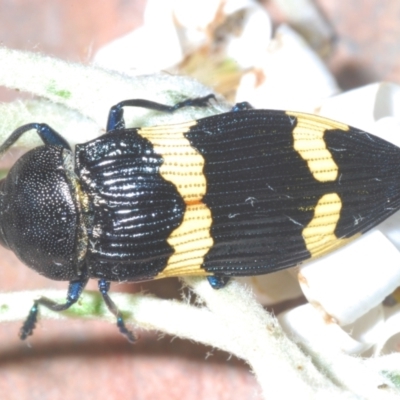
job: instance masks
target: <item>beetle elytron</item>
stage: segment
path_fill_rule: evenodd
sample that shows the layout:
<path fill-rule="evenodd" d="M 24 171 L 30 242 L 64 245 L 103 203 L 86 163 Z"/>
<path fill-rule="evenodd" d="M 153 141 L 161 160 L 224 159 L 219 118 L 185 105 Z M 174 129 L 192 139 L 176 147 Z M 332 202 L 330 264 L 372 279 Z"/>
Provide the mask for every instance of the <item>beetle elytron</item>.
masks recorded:
<path fill-rule="evenodd" d="M 375 226 L 400 208 L 400 148 L 360 130 L 317 116 L 287 111 L 253 110 L 246 102 L 235 106 L 231 112 L 174 125 L 126 129 L 123 117 L 123 107 L 134 106 L 169 112 L 185 106 L 206 106 L 212 95 L 168 106 L 144 100 L 126 100 L 111 108 L 105 136 L 76 146 L 74 156 L 67 142 L 49 126 L 35 123 L 22 126 L 12 133 L 0 148 L 2 153 L 27 131 L 35 128 L 45 144 L 28 152 L 17 161 L 0 185 L 0 243 L 15 253 L 25 264 L 50 279 L 70 281 L 66 302 L 62 305 L 43 297 L 36 300 L 20 332 L 22 340 L 31 335 L 36 323 L 39 305 L 58 311 L 67 309 L 78 300 L 89 278 L 98 278 L 100 291 L 109 310 L 116 316 L 119 329 L 132 342 L 135 337 L 125 326 L 120 312 L 107 293 L 111 281 L 136 281 L 187 275 L 205 275 L 215 289 L 223 287 L 229 277 L 264 274 L 293 266 L 331 251 Z"/>

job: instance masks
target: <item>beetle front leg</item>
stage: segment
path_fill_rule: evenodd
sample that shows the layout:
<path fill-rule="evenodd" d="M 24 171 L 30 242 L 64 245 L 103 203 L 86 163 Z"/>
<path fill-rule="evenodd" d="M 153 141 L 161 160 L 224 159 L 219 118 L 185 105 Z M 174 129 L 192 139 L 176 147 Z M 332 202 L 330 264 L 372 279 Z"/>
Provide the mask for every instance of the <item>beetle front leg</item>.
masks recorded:
<path fill-rule="evenodd" d="M 205 107 L 209 105 L 211 99 L 215 99 L 215 95 L 211 94 L 203 97 L 188 99 L 171 106 L 143 99 L 133 99 L 122 101 L 111 108 L 109 112 L 106 130 L 108 132 L 112 130 L 125 129 L 125 122 L 123 116 L 123 107 L 139 107 L 162 112 L 171 113 L 181 108 L 192 106 L 195 107 Z"/>
<path fill-rule="evenodd" d="M 21 340 L 25 340 L 28 336 L 32 335 L 34 329 L 36 325 L 39 308 L 39 305 L 46 307 L 53 311 L 62 311 L 67 309 L 71 307 L 79 298 L 88 281 L 88 278 L 83 278 L 85 279 L 70 282 L 68 287 L 67 298 L 66 302 L 60 304 L 52 300 L 45 297 L 42 297 L 34 301 L 34 304 L 31 309 L 25 322 L 20 330 L 20 336 Z"/>
<path fill-rule="evenodd" d="M 103 279 L 100 279 L 98 283 L 98 287 L 101 294 L 106 305 L 109 310 L 117 319 L 117 325 L 121 333 L 127 338 L 129 342 L 133 343 L 136 341 L 136 337 L 134 335 L 131 331 L 127 329 L 123 319 L 122 313 L 118 309 L 116 305 L 110 297 L 108 293 L 110 286 L 110 282 Z"/>
<path fill-rule="evenodd" d="M 66 149 L 71 150 L 71 148 L 67 141 L 57 132 L 47 124 L 35 123 L 31 123 L 22 126 L 13 131 L 9 137 L 6 140 L 0 147 L 0 155 L 3 153 L 12 145 L 26 132 L 30 130 L 35 129 L 37 133 L 43 141 L 45 145 L 51 145 L 60 146 Z"/>

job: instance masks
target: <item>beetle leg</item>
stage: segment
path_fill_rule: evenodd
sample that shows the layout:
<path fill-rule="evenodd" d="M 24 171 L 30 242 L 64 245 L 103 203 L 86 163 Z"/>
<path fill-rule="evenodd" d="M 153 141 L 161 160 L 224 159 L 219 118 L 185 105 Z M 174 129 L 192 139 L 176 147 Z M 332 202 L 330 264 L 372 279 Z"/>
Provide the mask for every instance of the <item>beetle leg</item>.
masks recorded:
<path fill-rule="evenodd" d="M 237 103 L 232 107 L 231 112 L 243 111 L 250 110 L 254 109 L 254 107 L 249 103 L 245 101 L 246 102 Z"/>
<path fill-rule="evenodd" d="M 35 328 L 37 320 L 39 305 L 44 306 L 54 311 L 62 311 L 67 309 L 77 302 L 82 292 L 88 281 L 88 277 L 80 280 L 70 282 L 68 289 L 66 302 L 61 304 L 57 303 L 54 301 L 45 297 L 42 297 L 34 301 L 34 304 L 31 309 L 26 320 L 20 330 L 20 338 L 23 340 L 32 334 Z"/>
<path fill-rule="evenodd" d="M 30 130 L 35 129 L 45 145 L 53 145 L 60 146 L 66 149 L 71 150 L 71 149 L 68 143 L 62 136 L 49 126 L 47 124 L 35 123 L 31 123 L 22 126 L 17 129 L 13 131 L 6 141 L 0 146 L 0 154 L 4 153 L 8 148 L 12 145 L 26 132 Z"/>
<path fill-rule="evenodd" d="M 123 107 L 139 107 L 162 112 L 171 113 L 181 108 L 192 106 L 195 107 L 205 107 L 209 105 L 211 99 L 215 99 L 215 95 L 211 94 L 203 97 L 188 99 L 171 106 L 143 99 L 133 99 L 122 101 L 114 106 L 110 109 L 107 124 L 107 131 L 123 129 L 125 128 L 125 122 L 123 116 Z"/>
<path fill-rule="evenodd" d="M 228 277 L 219 276 L 213 275 L 215 276 L 208 276 L 207 278 L 210 284 L 213 289 L 220 289 L 226 286 L 226 285 L 229 281 L 230 278 Z"/>
<path fill-rule="evenodd" d="M 115 304 L 110 297 L 108 293 L 110 286 L 110 282 L 109 282 L 101 278 L 98 283 L 99 290 L 109 310 L 117 319 L 117 325 L 121 333 L 126 336 L 129 342 L 133 343 L 137 340 L 134 335 L 131 331 L 127 329 L 123 319 L 122 313 L 120 312 Z"/>

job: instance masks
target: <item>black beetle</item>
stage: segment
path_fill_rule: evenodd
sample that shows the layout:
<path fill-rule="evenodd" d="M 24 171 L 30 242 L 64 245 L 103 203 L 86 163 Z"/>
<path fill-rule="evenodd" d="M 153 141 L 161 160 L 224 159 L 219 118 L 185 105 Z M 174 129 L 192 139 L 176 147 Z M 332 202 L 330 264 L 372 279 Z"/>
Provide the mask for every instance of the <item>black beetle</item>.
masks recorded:
<path fill-rule="evenodd" d="M 75 147 L 75 159 L 69 144 L 48 125 L 35 123 L 16 129 L 0 148 L 3 153 L 26 131 L 35 129 L 45 144 L 28 152 L 17 161 L 0 185 L 0 243 L 15 253 L 25 264 L 50 279 L 69 281 L 67 300 L 62 305 L 43 297 L 35 301 L 20 332 L 22 340 L 31 335 L 36 323 L 39 304 L 57 312 L 67 309 L 78 300 L 89 278 L 99 278 L 99 289 L 108 308 L 116 316 L 119 329 L 132 342 L 135 336 L 126 328 L 120 312 L 108 294 L 110 281 L 136 281 L 187 275 L 206 275 L 212 287 L 219 289 L 225 285 L 229 277 L 264 274 L 293 266 L 333 250 L 376 225 L 400 208 L 400 149 L 388 142 L 346 125 L 316 116 L 288 111 L 254 110 L 246 103 L 237 104 L 230 112 L 180 124 L 126 129 L 122 109 L 127 106 L 140 107 L 166 112 L 189 106 L 206 106 L 213 95 L 168 106 L 145 100 L 125 100 L 110 109 L 106 135 Z"/>

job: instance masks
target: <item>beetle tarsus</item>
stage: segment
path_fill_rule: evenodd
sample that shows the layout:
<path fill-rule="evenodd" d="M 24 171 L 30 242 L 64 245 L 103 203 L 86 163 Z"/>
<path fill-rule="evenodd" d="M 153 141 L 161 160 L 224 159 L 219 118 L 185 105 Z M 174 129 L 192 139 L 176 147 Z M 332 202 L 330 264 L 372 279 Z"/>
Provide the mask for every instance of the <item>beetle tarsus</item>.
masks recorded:
<path fill-rule="evenodd" d="M 129 342 L 134 343 L 135 343 L 137 339 L 136 338 L 132 331 L 131 331 L 127 329 L 123 319 L 121 315 L 117 319 L 117 325 L 119 329 L 120 332 L 126 337 Z"/>
<path fill-rule="evenodd" d="M 213 275 L 215 276 L 208 276 L 207 278 L 209 283 L 213 289 L 220 289 L 226 286 L 226 285 L 229 281 L 230 278 L 228 277 L 219 276 Z"/>
<path fill-rule="evenodd" d="M 191 106 L 196 107 L 206 107 L 210 105 L 210 100 L 216 100 L 216 98 L 214 94 L 209 94 L 209 95 L 197 98 L 189 99 L 187 99 L 174 105 L 174 106 L 170 107 L 170 111 L 174 111 L 178 109 Z"/>
<path fill-rule="evenodd" d="M 129 330 L 126 327 L 122 314 L 119 310 L 116 305 L 110 297 L 108 293 L 110 286 L 110 282 L 103 279 L 99 279 L 98 286 L 100 292 L 107 307 L 112 314 L 116 317 L 119 330 L 128 340 L 129 342 L 134 343 L 136 339 L 135 335 Z"/>
<path fill-rule="evenodd" d="M 114 130 L 120 130 L 125 128 L 125 122 L 123 116 L 123 107 L 139 107 L 152 110 L 169 113 L 172 113 L 179 109 L 187 107 L 207 107 L 212 99 L 216 99 L 214 94 L 210 94 L 206 96 L 191 99 L 187 99 L 172 106 L 167 105 L 143 99 L 131 99 L 123 101 L 115 105 L 110 109 L 106 128 L 107 132 Z"/>
<path fill-rule="evenodd" d="M 82 292 L 88 281 L 88 277 L 80 280 L 75 281 L 71 281 L 69 284 L 66 302 L 60 304 L 52 300 L 45 297 L 42 297 L 34 301 L 34 304 L 31 309 L 25 322 L 20 330 L 20 336 L 21 340 L 25 340 L 28 336 L 32 335 L 34 329 L 36 325 L 39 308 L 39 305 L 46 307 L 53 311 L 62 311 L 67 309 L 71 307 L 79 298 Z"/>
<path fill-rule="evenodd" d="M 28 336 L 32 335 L 34 328 L 35 330 L 37 320 L 38 310 L 38 305 L 36 301 L 35 301 L 28 315 L 28 316 L 20 330 L 19 335 L 21 340 L 25 340 Z"/>

